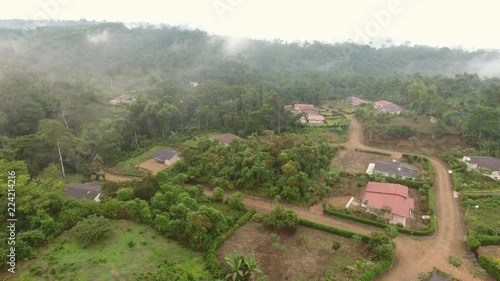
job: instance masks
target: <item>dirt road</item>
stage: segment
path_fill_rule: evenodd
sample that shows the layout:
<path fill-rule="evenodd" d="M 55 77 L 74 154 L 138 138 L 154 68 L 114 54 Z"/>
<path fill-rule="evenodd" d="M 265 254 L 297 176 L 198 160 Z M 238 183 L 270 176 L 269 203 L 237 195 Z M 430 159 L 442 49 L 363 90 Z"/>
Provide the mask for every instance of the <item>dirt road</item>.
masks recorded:
<path fill-rule="evenodd" d="M 460 217 L 456 201 L 453 196 L 452 184 L 445 165 L 437 159 L 430 157 L 434 169 L 435 185 L 435 201 L 436 205 L 435 212 L 437 219 L 437 234 L 432 237 L 423 237 L 399 236 L 396 240 L 397 248 L 396 261 L 390 269 L 377 279 L 381 281 L 417 281 L 419 272 L 431 272 L 434 266 L 464 281 L 474 279 L 470 272 L 474 265 L 466 256 L 467 252 L 464 243 L 464 233 L 461 227 Z M 288 209 L 292 209 L 298 213 L 299 217 L 320 223 L 337 227 L 365 234 L 375 231 L 380 231 L 380 229 L 319 214 L 306 209 L 285 205 Z M 394 158 L 401 158 L 402 152 L 374 148 L 365 146 L 362 142 L 363 138 L 361 125 L 353 116 L 345 116 L 350 120 L 348 141 L 344 144 L 345 148 L 350 150 L 361 149 L 378 151 L 392 154 Z M 273 206 L 273 201 L 245 195 L 244 202 L 249 208 L 254 208 L 259 212 L 269 212 Z M 453 267 L 448 261 L 449 255 L 455 255 L 462 258 L 463 263 L 460 268 Z M 212 192 L 207 191 L 207 196 Z"/>
<path fill-rule="evenodd" d="M 437 267 L 463 280 L 474 280 L 474 277 L 469 273 L 473 266 L 472 262 L 466 258 L 467 251 L 464 242 L 465 235 L 461 226 L 461 220 L 458 209 L 457 203 L 453 196 L 453 191 L 451 179 L 447 171 L 447 167 L 439 160 L 433 157 L 429 157 L 432 163 L 434 169 L 435 185 L 435 214 L 437 218 L 437 232 L 435 236 L 431 238 L 419 238 L 407 236 L 401 236 L 396 239 L 397 249 L 396 261 L 391 269 L 376 280 L 400 281 L 407 280 L 418 280 L 418 272 L 431 271 L 433 267 Z M 345 116 L 350 120 L 348 141 L 344 144 L 347 149 L 364 149 L 375 150 L 392 154 L 394 157 L 401 156 L 401 152 L 378 149 L 365 146 L 362 142 L 363 138 L 361 124 L 352 116 Z M 461 256 L 464 264 L 458 269 L 448 263 L 448 258 L 451 255 Z"/>

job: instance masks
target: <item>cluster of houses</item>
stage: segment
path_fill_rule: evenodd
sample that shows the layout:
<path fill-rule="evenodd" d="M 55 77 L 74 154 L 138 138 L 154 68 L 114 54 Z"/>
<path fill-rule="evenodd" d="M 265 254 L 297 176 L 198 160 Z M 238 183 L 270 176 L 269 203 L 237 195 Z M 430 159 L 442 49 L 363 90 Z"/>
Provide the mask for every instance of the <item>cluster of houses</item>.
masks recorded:
<path fill-rule="evenodd" d="M 368 212 L 378 214 L 382 212 L 384 217 L 392 224 L 400 224 L 406 227 L 406 219 L 413 216 L 414 210 L 414 200 L 408 195 L 409 187 L 399 184 L 375 182 L 368 182 L 361 203 L 361 207 L 366 208 Z M 370 175 L 380 175 L 412 180 L 416 180 L 418 176 L 418 170 L 402 166 L 400 162 L 395 161 L 381 162 L 369 163 L 366 173 Z"/>
<path fill-rule="evenodd" d="M 374 103 L 374 107 L 380 111 L 384 113 L 386 113 L 398 115 L 402 113 L 404 109 L 400 106 L 391 102 L 384 100 L 379 100 Z M 356 97 L 346 97 L 346 102 L 350 105 L 354 107 L 357 107 L 363 104 L 366 104 L 370 102 Z"/>
<path fill-rule="evenodd" d="M 70 184 L 66 186 L 66 191 L 63 197 L 70 198 L 74 198 L 83 200 L 85 199 L 87 200 L 100 201 L 101 189 L 101 184 L 98 180 L 86 183 L 76 183 Z M 152 158 L 157 164 L 162 165 L 171 166 L 181 159 L 180 154 L 176 150 L 166 149 L 159 149 L 152 154 Z M 220 134 L 213 137 L 214 140 L 216 140 L 225 146 L 228 146 L 231 142 L 236 141 L 244 141 L 246 140 L 236 135 L 229 133 L 224 134 Z"/>
<path fill-rule="evenodd" d="M 285 108 L 294 110 L 295 113 L 299 114 L 303 114 L 303 115 L 300 120 L 301 123 L 316 124 L 322 124 L 326 123 L 325 118 L 325 117 L 320 114 L 318 109 L 312 104 L 295 104 L 292 106 L 286 106 Z"/>

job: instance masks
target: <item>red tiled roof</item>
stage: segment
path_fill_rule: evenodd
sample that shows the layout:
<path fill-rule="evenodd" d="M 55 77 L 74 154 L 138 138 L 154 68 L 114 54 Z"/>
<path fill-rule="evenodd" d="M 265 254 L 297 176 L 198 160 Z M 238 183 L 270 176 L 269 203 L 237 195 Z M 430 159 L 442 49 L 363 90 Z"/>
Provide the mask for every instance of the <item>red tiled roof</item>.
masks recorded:
<path fill-rule="evenodd" d="M 357 98 L 355 98 L 351 101 L 351 105 L 356 106 L 358 106 L 367 102 L 367 101 Z"/>
<path fill-rule="evenodd" d="M 298 110 L 310 109 L 314 109 L 314 105 L 312 104 L 294 104 L 294 107 L 300 109 Z"/>
<path fill-rule="evenodd" d="M 391 207 L 391 213 L 406 218 L 409 214 L 409 209 L 414 209 L 414 200 L 408 196 L 408 187 L 398 184 L 387 183 L 369 182 L 366 187 L 362 202 L 368 201 L 367 205 L 373 208 L 377 209 L 381 209 L 385 206 Z"/>
<path fill-rule="evenodd" d="M 307 115 L 307 119 L 310 120 L 324 121 L 325 120 L 324 116 L 312 113 L 310 113 Z"/>
<path fill-rule="evenodd" d="M 379 101 L 378 101 L 374 104 L 379 108 L 381 108 L 388 111 L 393 112 L 400 111 L 402 110 L 401 106 L 395 104 L 391 102 L 385 100 L 381 100 Z"/>

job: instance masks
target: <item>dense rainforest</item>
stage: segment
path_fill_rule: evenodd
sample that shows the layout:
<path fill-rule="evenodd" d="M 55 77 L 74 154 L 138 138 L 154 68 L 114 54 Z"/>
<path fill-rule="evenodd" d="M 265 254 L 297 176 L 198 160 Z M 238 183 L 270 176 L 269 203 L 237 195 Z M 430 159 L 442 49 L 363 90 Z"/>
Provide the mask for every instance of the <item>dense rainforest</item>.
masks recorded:
<path fill-rule="evenodd" d="M 229 131 L 244 137 L 270 129 L 278 134 L 295 131 L 299 126 L 297 118 L 284 109 L 285 105 L 297 102 L 321 105 L 327 100 L 341 100 L 348 96 L 356 96 L 371 100 L 385 99 L 405 106 L 410 114 L 435 116 L 459 132 L 464 140 L 484 154 L 500 156 L 500 79 L 470 72 L 480 71 L 481 61 L 496 61 L 500 54 L 496 51 L 479 50 L 473 52 L 456 49 L 388 44 L 382 48 L 346 43 L 329 44 L 320 42 L 287 43 L 279 40 L 270 41 L 228 38 L 208 34 L 204 31 L 165 26 L 161 27 L 145 26 L 130 28 L 121 23 L 71 22 L 58 22 L 49 26 L 33 27 L 33 23 L 18 21 L 2 21 L 0 35 L 0 157 L 9 160 L 23 160 L 27 162 L 30 173 L 36 175 L 51 163 L 65 162 L 62 167 L 85 174 L 94 173 L 96 161 L 108 165 L 124 158 L 131 152 L 167 138 L 178 139 L 203 130 Z M 109 99 L 123 94 L 135 95 L 136 101 L 124 106 L 109 106 Z M 190 82 L 200 83 L 194 88 Z"/>

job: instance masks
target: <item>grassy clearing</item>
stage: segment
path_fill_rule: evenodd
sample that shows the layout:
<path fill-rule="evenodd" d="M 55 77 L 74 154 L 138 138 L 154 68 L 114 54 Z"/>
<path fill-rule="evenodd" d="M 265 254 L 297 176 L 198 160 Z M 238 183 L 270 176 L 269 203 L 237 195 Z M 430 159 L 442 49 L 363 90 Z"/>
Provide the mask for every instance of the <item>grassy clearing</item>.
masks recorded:
<path fill-rule="evenodd" d="M 500 235 L 500 195 L 488 196 L 483 196 L 465 195 L 462 200 L 462 208 L 465 213 L 464 215 L 468 229 L 471 234 L 496 235 Z M 474 208 L 477 204 L 478 208 Z"/>
<path fill-rule="evenodd" d="M 137 174 L 139 170 L 135 167 L 146 160 L 150 159 L 155 151 L 161 149 L 171 149 L 171 148 L 164 146 L 154 146 L 149 149 L 143 153 L 135 157 L 133 157 L 124 161 L 122 161 L 113 166 L 113 169 L 119 172 L 131 174 Z"/>
<path fill-rule="evenodd" d="M 209 139 L 218 134 L 217 132 L 209 132 L 205 133 L 198 135 L 183 142 L 183 145 L 192 147 L 196 146 L 199 142 L 205 139 Z"/>
<path fill-rule="evenodd" d="M 307 126 L 297 133 L 308 135 L 312 139 L 318 141 L 326 141 L 333 144 L 337 143 L 344 143 L 347 139 L 347 130 L 339 127 L 317 127 Z"/>
<path fill-rule="evenodd" d="M 79 174 L 66 174 L 64 181 L 69 184 L 70 183 L 79 183 L 83 180 L 85 180 L 85 177 L 83 175 Z"/>
<path fill-rule="evenodd" d="M 418 133 L 428 135 L 432 135 L 432 131 L 435 124 L 431 123 L 429 117 L 425 116 L 420 116 L 413 118 L 403 115 L 392 116 L 388 124 L 405 125 L 413 129 Z M 459 134 L 456 130 L 449 126 L 445 126 L 446 134 Z"/>
<path fill-rule="evenodd" d="M 115 230 L 115 237 L 84 249 L 71 237 L 70 233 L 65 233 L 48 246 L 38 251 L 35 259 L 20 265 L 18 278 L 12 280 L 79 280 L 83 281 L 90 280 L 136 280 L 136 274 L 152 271 L 161 264 L 165 262 L 173 263 L 176 267 L 192 273 L 197 280 L 206 280 L 209 276 L 205 270 L 202 256 L 185 248 L 174 242 L 163 238 L 150 227 L 132 222 L 120 220 L 112 222 Z M 128 245 L 131 240 L 134 244 L 133 248 Z"/>

